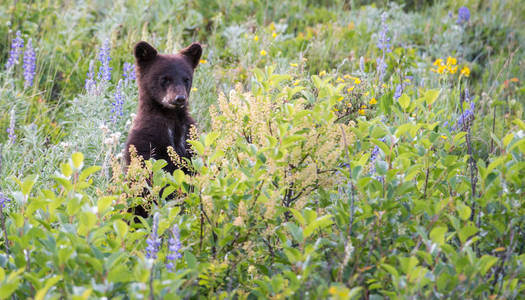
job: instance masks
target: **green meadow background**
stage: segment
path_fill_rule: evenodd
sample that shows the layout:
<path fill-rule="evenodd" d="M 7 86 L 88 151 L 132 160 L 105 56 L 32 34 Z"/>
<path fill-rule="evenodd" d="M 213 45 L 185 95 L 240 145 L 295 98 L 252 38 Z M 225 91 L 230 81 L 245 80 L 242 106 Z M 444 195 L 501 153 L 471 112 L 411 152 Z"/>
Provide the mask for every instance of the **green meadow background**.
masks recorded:
<path fill-rule="evenodd" d="M 407 1 L 319 0 L 70 1 L 1 1 L 0 16 L 0 298 L 23 299 L 252 299 L 259 298 L 328 299 L 525 299 L 525 131 L 524 112 L 525 86 L 525 7 L 520 0 Z M 171 175 L 162 172 L 163 161 L 136 162 L 127 174 L 122 169 L 121 155 L 137 104 L 138 91 L 129 64 L 134 64 L 133 45 L 140 40 L 148 41 L 162 53 L 174 53 L 195 41 L 203 44 L 203 55 L 194 77 L 189 107 L 198 125 L 192 141 L 193 160 L 179 162 L 195 170 L 191 176 L 178 171 Z M 140 203 L 149 206 L 150 218 L 134 219 L 127 209 Z M 172 191 L 176 199 L 165 200 Z"/>

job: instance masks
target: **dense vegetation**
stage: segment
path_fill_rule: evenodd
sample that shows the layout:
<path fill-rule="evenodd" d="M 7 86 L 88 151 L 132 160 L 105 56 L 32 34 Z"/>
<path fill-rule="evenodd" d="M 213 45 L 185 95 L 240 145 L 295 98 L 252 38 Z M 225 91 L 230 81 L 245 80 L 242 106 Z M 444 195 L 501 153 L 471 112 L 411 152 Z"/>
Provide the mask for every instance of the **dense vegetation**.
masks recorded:
<path fill-rule="evenodd" d="M 525 75 L 525 7 L 520 0 L 408 1 L 278 0 L 110 1 L 1 1 L 0 15 L 0 298 L 27 299 L 147 298 L 152 299 L 204 298 L 389 299 L 456 298 L 524 299 L 525 282 L 525 124 L 524 120 Z M 131 49 L 138 40 L 146 40 L 164 53 L 174 52 L 197 40 L 204 45 L 204 55 L 196 72 L 190 104 L 199 127 L 191 142 L 195 155 L 191 162 L 172 159 L 196 171 L 194 176 L 163 173 L 164 161 L 134 161 L 126 174 L 122 171 L 121 152 L 138 102 Z M 151 217 L 134 222 L 127 208 L 151 203 Z M 176 193 L 175 200 L 165 201 L 169 193 Z"/>

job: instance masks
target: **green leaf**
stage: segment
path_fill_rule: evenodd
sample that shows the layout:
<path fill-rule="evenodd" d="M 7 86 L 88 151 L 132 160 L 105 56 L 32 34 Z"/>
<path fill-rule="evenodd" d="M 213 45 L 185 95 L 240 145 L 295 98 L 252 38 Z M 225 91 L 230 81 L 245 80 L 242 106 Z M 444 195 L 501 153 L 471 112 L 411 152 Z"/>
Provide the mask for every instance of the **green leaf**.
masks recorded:
<path fill-rule="evenodd" d="M 334 223 L 333 222 L 331 215 L 325 215 L 318 218 L 313 222 L 311 223 L 304 229 L 303 234 L 305 239 L 309 237 L 316 229 L 321 229 L 325 227 L 329 226 Z"/>
<path fill-rule="evenodd" d="M 216 131 L 211 131 L 205 136 L 204 141 L 205 146 L 210 147 L 215 141 L 219 136 L 220 134 L 220 132 Z"/>
<path fill-rule="evenodd" d="M 447 227 L 442 226 L 438 226 L 438 227 L 433 228 L 431 232 L 430 233 L 430 239 L 437 244 L 441 246 L 442 245 L 445 243 L 445 235 L 448 231 Z"/>
<path fill-rule="evenodd" d="M 385 263 L 381 264 L 381 268 L 382 268 L 389 273 L 394 277 L 396 278 L 400 275 L 399 274 L 396 269 L 392 266 L 388 264 L 383 264 Z"/>
<path fill-rule="evenodd" d="M 23 195 L 28 196 L 32 189 L 36 181 L 36 180 L 35 176 L 29 176 L 25 178 L 21 185 L 21 191 Z"/>
<path fill-rule="evenodd" d="M 288 259 L 292 264 L 302 261 L 302 256 L 301 252 L 297 249 L 296 248 L 286 247 L 283 251 Z"/>
<path fill-rule="evenodd" d="M 479 262 L 480 268 L 480 272 L 483 277 L 496 262 L 497 264 L 498 258 L 493 256 L 487 255 L 483 255 L 480 260 Z"/>
<path fill-rule="evenodd" d="M 62 174 L 66 177 L 70 177 L 72 175 L 73 171 L 70 164 L 64 163 L 62 163 L 61 166 L 61 170 Z"/>
<path fill-rule="evenodd" d="M 91 175 L 96 172 L 100 170 L 102 168 L 99 166 L 90 166 L 82 171 L 79 176 L 79 181 L 84 181 Z"/>
<path fill-rule="evenodd" d="M 474 224 L 469 223 L 460 229 L 458 233 L 460 240 L 462 244 L 466 242 L 468 239 L 469 238 L 474 235 L 479 231 L 478 228 L 473 225 Z"/>
<path fill-rule="evenodd" d="M 62 277 L 61 275 L 57 275 L 57 276 L 52 277 L 47 280 L 44 286 L 45 287 L 41 289 L 36 293 L 35 300 L 43 300 L 48 290 L 53 286 L 59 281 L 63 278 Z"/>
<path fill-rule="evenodd" d="M 282 140 L 282 145 L 283 147 L 287 147 L 291 145 L 296 143 L 305 139 L 305 137 L 300 135 L 292 135 L 290 136 L 284 137 Z"/>
<path fill-rule="evenodd" d="M 189 251 L 187 251 L 184 253 L 184 257 L 187 264 L 190 269 L 195 269 L 197 265 L 197 260 L 195 256 Z"/>
<path fill-rule="evenodd" d="M 116 198 L 115 196 L 104 196 L 100 198 L 99 198 L 97 202 L 97 207 L 98 213 L 103 213 L 112 203 Z"/>
<path fill-rule="evenodd" d="M 410 98 L 410 97 L 403 93 L 398 100 L 400 104 L 404 111 L 406 111 L 410 104 L 411 99 Z"/>
<path fill-rule="evenodd" d="M 76 152 L 72 154 L 71 159 L 73 167 L 78 170 L 82 168 L 83 164 L 84 158 L 83 154 L 80 152 Z"/>
<path fill-rule="evenodd" d="M 296 223 L 288 222 L 285 226 L 296 241 L 300 243 L 303 241 L 303 234 L 302 229 L 295 224 Z"/>
<path fill-rule="evenodd" d="M 119 219 L 115 221 L 114 220 L 113 227 L 118 236 L 122 239 L 124 239 L 126 236 L 128 232 L 128 225 L 123 221 Z"/>
<path fill-rule="evenodd" d="M 192 147 L 196 152 L 197 154 L 202 155 L 204 154 L 204 150 L 205 150 L 204 146 L 200 141 L 194 140 L 188 140 L 188 142 L 194 147 Z"/>
<path fill-rule="evenodd" d="M 456 207 L 458 212 L 459 217 L 464 221 L 469 219 L 471 215 L 471 208 L 460 201 L 458 200 Z"/>
<path fill-rule="evenodd" d="M 440 91 L 436 89 L 426 90 L 424 97 L 426 102 L 428 106 L 432 105 L 438 97 L 440 92 Z"/>

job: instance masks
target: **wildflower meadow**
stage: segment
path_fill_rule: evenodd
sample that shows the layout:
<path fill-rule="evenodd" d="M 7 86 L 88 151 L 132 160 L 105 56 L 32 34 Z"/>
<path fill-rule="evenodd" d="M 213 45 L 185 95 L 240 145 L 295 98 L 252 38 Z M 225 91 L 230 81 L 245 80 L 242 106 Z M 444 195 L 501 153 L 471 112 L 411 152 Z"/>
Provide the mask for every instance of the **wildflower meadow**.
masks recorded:
<path fill-rule="evenodd" d="M 271 0 L 45 1 L 0 1 L 0 299 L 506 299 L 525 299 L 525 6 L 521 0 L 392 0 Z M 137 109 L 138 94 L 133 47 L 138 41 L 147 41 L 162 53 L 176 53 L 194 41 L 202 44 L 203 53 L 193 78 L 189 109 L 198 126 L 190 132 L 191 160 L 182 159 L 170 148 L 170 159 L 181 168 L 171 174 L 163 171 L 166 161 L 144 160 L 131 148 L 131 164 L 124 169 L 122 152 Z M 149 217 L 134 216 L 129 209 L 141 204 L 148 212 Z"/>

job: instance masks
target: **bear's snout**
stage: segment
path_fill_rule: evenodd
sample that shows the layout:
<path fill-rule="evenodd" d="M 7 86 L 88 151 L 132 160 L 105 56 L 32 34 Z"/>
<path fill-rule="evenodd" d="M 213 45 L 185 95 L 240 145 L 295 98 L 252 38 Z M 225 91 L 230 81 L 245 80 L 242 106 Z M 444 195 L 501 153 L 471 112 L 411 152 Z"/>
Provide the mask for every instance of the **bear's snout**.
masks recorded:
<path fill-rule="evenodd" d="M 179 95 L 181 94 L 177 95 L 176 95 L 172 102 L 173 105 L 180 106 L 184 106 L 186 103 L 187 97 L 184 95 Z"/>
<path fill-rule="evenodd" d="M 169 88 L 166 94 L 162 100 L 164 106 L 168 108 L 174 109 L 175 108 L 184 108 L 187 104 L 188 97 L 186 91 L 182 88 L 176 87 L 174 88 Z"/>

